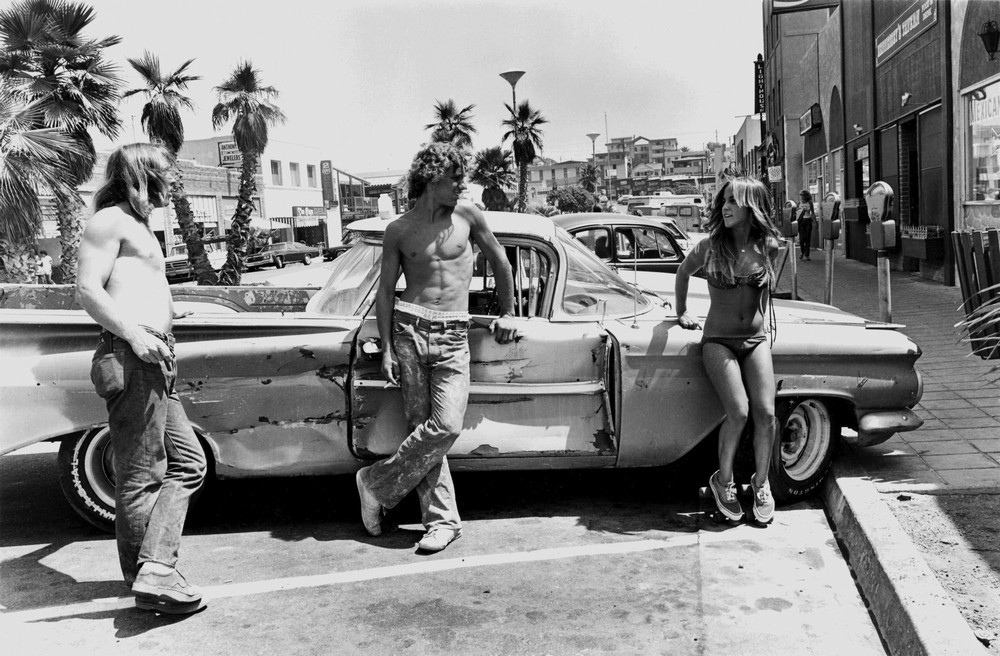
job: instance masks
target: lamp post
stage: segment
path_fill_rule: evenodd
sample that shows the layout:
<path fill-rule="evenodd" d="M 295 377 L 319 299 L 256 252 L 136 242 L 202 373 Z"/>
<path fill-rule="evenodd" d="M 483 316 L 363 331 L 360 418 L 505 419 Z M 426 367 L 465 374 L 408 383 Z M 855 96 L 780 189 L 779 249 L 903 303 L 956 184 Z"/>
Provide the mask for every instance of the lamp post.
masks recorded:
<path fill-rule="evenodd" d="M 500 76 L 510 84 L 512 91 L 512 108 L 515 115 L 517 111 L 516 100 L 516 93 L 515 89 L 517 81 L 526 73 L 523 71 L 509 71 L 500 74 Z"/>
<path fill-rule="evenodd" d="M 590 138 L 592 142 L 592 163 L 596 171 L 597 170 L 596 163 L 596 139 L 601 133 L 588 133 L 586 136 Z M 597 182 L 595 179 L 595 190 L 597 187 Z"/>

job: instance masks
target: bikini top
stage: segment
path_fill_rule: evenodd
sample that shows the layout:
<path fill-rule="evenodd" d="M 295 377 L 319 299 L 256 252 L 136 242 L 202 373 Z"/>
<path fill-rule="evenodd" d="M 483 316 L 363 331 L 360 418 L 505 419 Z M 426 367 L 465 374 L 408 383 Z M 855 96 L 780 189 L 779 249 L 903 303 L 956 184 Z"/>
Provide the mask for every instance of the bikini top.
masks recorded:
<path fill-rule="evenodd" d="M 717 289 L 729 290 L 744 287 L 762 288 L 766 286 L 768 281 L 768 277 L 767 272 L 763 265 L 759 265 L 755 269 L 746 274 L 739 275 L 735 275 L 732 281 L 728 280 L 719 272 L 706 272 L 707 281 L 710 286 Z"/>

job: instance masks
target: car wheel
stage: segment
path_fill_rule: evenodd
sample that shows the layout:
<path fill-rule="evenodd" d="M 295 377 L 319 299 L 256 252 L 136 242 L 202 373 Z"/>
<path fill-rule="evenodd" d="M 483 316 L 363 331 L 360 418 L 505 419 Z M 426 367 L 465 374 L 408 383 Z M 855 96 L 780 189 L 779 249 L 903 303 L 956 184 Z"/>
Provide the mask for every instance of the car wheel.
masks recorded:
<path fill-rule="evenodd" d="M 89 523 L 106 532 L 114 533 L 115 500 L 114 456 L 108 426 L 101 426 L 62 441 L 58 455 L 58 470 L 60 487 L 73 510 Z"/>
<path fill-rule="evenodd" d="M 788 502 L 797 501 L 817 488 L 830 468 L 836 444 L 836 426 L 825 403 L 817 399 L 802 399 L 784 403 L 780 401 L 777 413 L 778 435 L 773 448 L 770 478 L 772 493 L 777 500 Z"/>
<path fill-rule="evenodd" d="M 310 265 L 312 260 L 310 256 L 309 255 L 305 255 L 303 260 L 303 264 L 306 265 Z"/>
<path fill-rule="evenodd" d="M 282 257 L 275 257 L 274 260 L 274 264 L 275 268 L 280 269 L 284 268 L 285 264 L 285 263 Z"/>
<path fill-rule="evenodd" d="M 103 425 L 62 441 L 57 458 L 59 482 L 64 495 L 74 511 L 90 524 L 106 532 L 115 533 L 115 469 L 114 454 L 108 426 Z M 210 480 L 210 476 L 206 475 L 205 481 L 191 499 L 192 505 L 203 494 Z M 208 458 L 208 472 L 213 470 L 210 450 L 205 444 L 200 443 Z"/>

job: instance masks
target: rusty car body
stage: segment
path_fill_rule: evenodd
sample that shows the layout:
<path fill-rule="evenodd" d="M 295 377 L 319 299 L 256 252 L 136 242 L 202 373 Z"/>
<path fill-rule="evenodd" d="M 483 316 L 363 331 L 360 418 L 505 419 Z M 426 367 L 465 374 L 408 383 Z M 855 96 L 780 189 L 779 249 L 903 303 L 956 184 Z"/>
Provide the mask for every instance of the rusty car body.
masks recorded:
<path fill-rule="evenodd" d="M 641 293 L 545 217 L 487 212 L 487 217 L 514 267 L 517 342 L 497 345 L 487 328 L 497 309 L 491 274 L 478 255 L 470 297 L 471 388 L 464 429 L 448 455 L 455 470 L 647 467 L 672 463 L 716 431 L 725 417 L 701 363 L 700 333 L 679 328 L 668 298 Z M 345 474 L 393 452 L 407 433 L 399 391 L 381 377 L 374 304 L 385 221 L 372 219 L 352 224 L 362 238 L 333 264 L 330 280 L 319 292 L 281 290 L 280 300 L 264 287 L 178 289 L 174 296 L 199 311 L 175 322 L 180 395 L 217 478 Z M 772 485 L 777 497 L 791 499 L 815 489 L 827 472 L 841 428 L 860 445 L 876 443 L 922 423 L 911 410 L 922 394 L 921 378 L 914 366 L 921 349 L 894 326 L 870 322 L 825 305 L 776 301 L 777 332 L 773 350 L 781 435 L 774 448 Z M 0 381 L 0 454 L 43 440 L 60 440 L 60 481 L 69 503 L 87 520 L 106 529 L 113 518 L 114 478 L 105 407 L 89 381 L 90 362 L 100 329 L 82 310 L 67 309 L 72 291 L 64 289 L 62 305 L 39 301 L 41 286 L 27 286 L 0 299 L 0 353 L 5 369 Z M 692 285 L 689 312 L 704 316 L 708 301 L 704 286 Z"/>

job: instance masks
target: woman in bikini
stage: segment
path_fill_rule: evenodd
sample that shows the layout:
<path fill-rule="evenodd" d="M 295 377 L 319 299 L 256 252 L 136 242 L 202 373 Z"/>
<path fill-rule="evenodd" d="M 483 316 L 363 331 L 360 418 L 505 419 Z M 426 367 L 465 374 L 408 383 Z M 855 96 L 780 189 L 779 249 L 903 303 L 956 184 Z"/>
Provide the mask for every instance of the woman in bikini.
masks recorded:
<path fill-rule="evenodd" d="M 770 192 L 762 182 L 752 177 L 733 177 L 726 182 L 715 197 L 707 227 L 710 237 L 697 244 L 687 256 L 676 274 L 676 309 L 680 327 L 692 330 L 702 329 L 699 322 L 686 313 L 689 276 L 703 269 L 709 285 L 710 302 L 702 340 L 702 357 L 707 374 L 722 402 L 726 416 L 719 435 L 719 469 L 710 478 L 709 485 L 721 513 L 732 521 L 743 518 L 743 509 L 737 498 L 733 474 L 734 460 L 740 438 L 749 416 L 753 418 L 753 441 L 755 473 L 751 478 L 754 517 L 764 524 L 772 520 L 774 509 L 768 478 L 775 428 L 775 385 L 770 347 L 768 343 L 770 292 L 776 277 L 775 262 L 781 237 L 771 221 L 772 207 Z"/>

